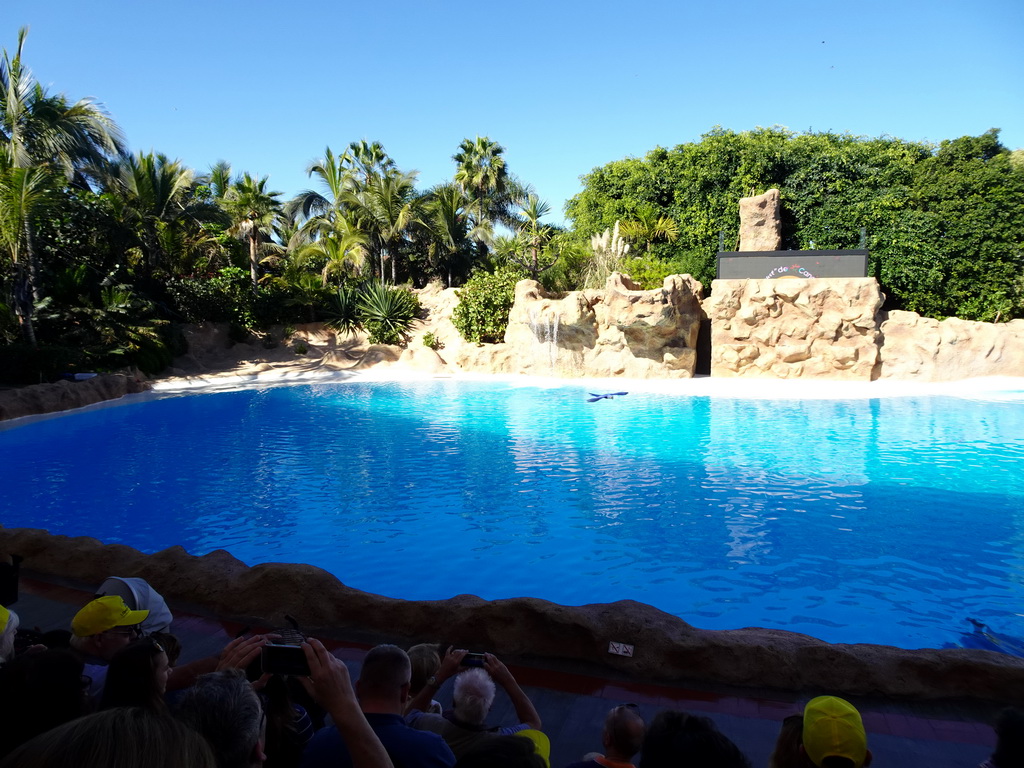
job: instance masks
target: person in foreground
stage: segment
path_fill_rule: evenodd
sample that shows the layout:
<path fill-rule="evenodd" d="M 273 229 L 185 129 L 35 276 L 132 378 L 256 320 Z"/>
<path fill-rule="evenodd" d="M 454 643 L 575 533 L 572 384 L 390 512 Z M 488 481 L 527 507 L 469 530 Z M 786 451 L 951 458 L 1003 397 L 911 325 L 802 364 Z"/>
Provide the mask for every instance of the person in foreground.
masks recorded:
<path fill-rule="evenodd" d="M 635 705 L 625 704 L 614 707 L 607 713 L 602 734 L 602 742 L 605 753 L 588 755 L 582 762 L 570 764 L 567 768 L 635 768 L 630 760 L 640 751 L 645 735 L 645 725 Z"/>
<path fill-rule="evenodd" d="M 512 735 L 529 729 L 538 731 L 542 729 L 541 719 L 534 706 L 506 666 L 493 654 L 485 653 L 482 668 L 471 668 L 457 674 L 454 685 L 452 711 L 443 716 L 412 710 L 405 720 L 416 729 L 431 731 L 443 736 L 458 760 L 478 743 L 496 735 Z M 488 728 L 485 721 L 495 698 L 495 682 L 505 690 L 514 706 L 519 723 L 513 726 Z M 419 696 L 426 698 L 458 670 L 468 651 L 449 649 L 434 680 L 430 681 Z"/>
<path fill-rule="evenodd" d="M 833 696 L 820 696 L 811 700 L 804 709 L 803 722 L 802 749 L 813 765 L 822 768 L 868 768 L 873 756 L 867 746 L 867 738 L 860 714 L 847 700 Z"/>
<path fill-rule="evenodd" d="M 148 610 L 131 610 L 119 596 L 112 595 L 95 599 L 86 604 L 71 620 L 72 635 L 70 643 L 73 650 L 80 655 L 85 663 L 85 674 L 92 682 L 88 693 L 97 698 L 102 694 L 110 661 L 115 654 L 140 636 L 139 625 L 148 617 Z"/>
<path fill-rule="evenodd" d="M 453 768 L 456 759 L 452 751 L 440 736 L 414 729 L 406 725 L 402 717 L 409 694 L 411 667 L 409 658 L 405 651 L 393 645 L 385 644 L 371 649 L 364 659 L 360 676 L 356 684 L 356 691 L 361 712 L 395 764 L 407 768 Z M 355 765 L 352 746 L 335 719 L 335 725 L 328 726 L 316 733 L 306 749 L 302 763 L 302 768 L 331 768 Z"/>
<path fill-rule="evenodd" d="M 1 768 L 139 768 L 217 768 L 208 745 L 201 736 L 168 715 L 158 715 L 141 708 L 119 707 L 78 718 L 39 735 L 23 744 L 0 763 Z"/>
<path fill-rule="evenodd" d="M 719 731 L 711 719 L 678 711 L 667 710 L 656 715 L 647 731 L 643 744 L 639 768 L 678 768 L 682 766 L 713 766 L 717 768 L 751 768 L 750 762 L 734 743 Z"/>

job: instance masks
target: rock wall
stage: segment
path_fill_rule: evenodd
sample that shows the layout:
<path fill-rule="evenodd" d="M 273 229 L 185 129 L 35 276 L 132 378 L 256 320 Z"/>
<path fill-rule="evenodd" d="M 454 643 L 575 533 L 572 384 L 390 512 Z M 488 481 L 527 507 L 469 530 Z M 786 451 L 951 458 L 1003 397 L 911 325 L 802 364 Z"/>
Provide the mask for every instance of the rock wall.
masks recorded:
<path fill-rule="evenodd" d="M 761 195 L 739 199 L 740 228 L 740 251 L 773 251 L 781 249 L 781 212 L 780 193 L 778 189 L 771 189 Z"/>
<path fill-rule="evenodd" d="M 503 344 L 472 348 L 463 347 L 453 361 L 459 369 L 565 377 L 690 378 L 695 371 L 697 338 L 703 314 L 700 305 L 701 284 L 688 275 L 667 277 L 659 290 L 641 290 L 627 276 L 613 272 L 603 290 L 576 291 L 563 295 L 548 295 L 540 284 L 529 279 L 517 283 L 515 298 Z"/>
<path fill-rule="evenodd" d="M 703 305 L 711 324 L 711 376 L 727 377 L 821 378 L 868 381 L 872 379 L 879 352 L 878 314 L 882 303 L 882 295 L 874 278 L 822 280 L 792 278 L 772 280 L 714 280 L 710 297 Z"/>
<path fill-rule="evenodd" d="M 972 697 L 1011 704 L 1024 702 L 1024 659 L 978 650 L 907 650 L 875 645 L 832 645 L 804 635 L 765 629 L 701 630 L 672 615 L 634 601 L 567 607 L 531 597 L 488 601 L 468 594 L 440 601 L 408 601 L 382 597 L 349 588 L 328 572 L 310 565 L 270 564 L 248 567 L 221 549 L 199 558 L 176 546 L 148 556 L 124 545 L 104 545 L 92 538 L 52 536 L 41 530 L 0 528 L 0 551 L 22 554 L 26 570 L 97 584 L 111 574 L 143 577 L 169 599 L 204 608 L 220 617 L 268 627 L 285 625 L 284 614 L 294 615 L 310 634 L 345 640 L 408 643 L 444 641 L 549 665 L 561 662 L 615 672 L 629 679 L 665 683 L 712 682 L 788 690 L 924 698 Z M 607 654 L 609 641 L 632 643 L 636 647 L 632 659 Z"/>
<path fill-rule="evenodd" d="M 61 381 L 0 391 L 0 421 L 28 416 L 68 410 L 122 397 L 127 394 L 138 393 L 149 389 L 149 385 L 127 376 L 119 374 L 103 374 L 84 381 Z"/>
<path fill-rule="evenodd" d="M 881 325 L 882 339 L 878 379 L 910 379 L 928 381 L 952 381 L 985 376 L 1024 376 L 1024 320 L 1015 320 L 1002 324 L 975 322 L 951 318 L 941 321 L 905 311 L 892 311 Z"/>

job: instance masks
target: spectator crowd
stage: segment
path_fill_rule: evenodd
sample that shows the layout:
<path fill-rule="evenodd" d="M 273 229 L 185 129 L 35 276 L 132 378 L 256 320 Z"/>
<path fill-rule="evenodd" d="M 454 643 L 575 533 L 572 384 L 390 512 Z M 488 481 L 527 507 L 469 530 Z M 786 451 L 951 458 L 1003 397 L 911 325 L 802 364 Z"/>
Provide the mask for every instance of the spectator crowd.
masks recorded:
<path fill-rule="evenodd" d="M 394 645 L 377 645 L 366 654 L 357 681 L 351 681 L 348 668 L 316 639 L 293 632 L 239 636 L 212 657 L 179 665 L 181 646 L 173 631 L 173 617 L 161 595 L 140 578 L 110 577 L 69 621 L 69 630 L 43 634 L 21 626 L 16 612 L 0 604 L 0 768 L 89 768 L 129 766 L 227 768 L 587 768 L 746 768 L 752 763 L 711 719 L 679 711 L 662 711 L 646 723 L 635 704 L 615 705 L 595 727 L 595 750 L 568 766 L 551 766 L 551 748 L 539 711 L 505 664 L 493 654 L 420 643 L 407 651 Z M 858 709 L 840 697 L 820 696 L 783 721 L 769 765 L 773 768 L 865 768 L 873 763 L 867 735 Z M 1009 708 L 995 726 L 1000 744 L 981 768 L 1024 767 L 1024 712 Z M 489 716 L 499 688 L 516 712 L 513 723 L 493 724 Z M 435 697 L 450 680 L 452 707 L 446 711 Z"/>

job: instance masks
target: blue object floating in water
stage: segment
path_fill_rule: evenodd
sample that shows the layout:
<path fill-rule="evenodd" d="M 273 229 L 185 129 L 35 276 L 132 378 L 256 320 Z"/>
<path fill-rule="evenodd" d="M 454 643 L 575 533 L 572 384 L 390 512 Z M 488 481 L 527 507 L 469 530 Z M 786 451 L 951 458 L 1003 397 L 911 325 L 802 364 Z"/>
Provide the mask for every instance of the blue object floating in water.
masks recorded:
<path fill-rule="evenodd" d="M 618 392 L 616 393 L 609 393 L 605 394 L 589 393 L 590 397 L 586 402 L 590 403 L 605 399 L 612 399 L 619 396 L 624 396 L 628 394 L 628 392 Z"/>

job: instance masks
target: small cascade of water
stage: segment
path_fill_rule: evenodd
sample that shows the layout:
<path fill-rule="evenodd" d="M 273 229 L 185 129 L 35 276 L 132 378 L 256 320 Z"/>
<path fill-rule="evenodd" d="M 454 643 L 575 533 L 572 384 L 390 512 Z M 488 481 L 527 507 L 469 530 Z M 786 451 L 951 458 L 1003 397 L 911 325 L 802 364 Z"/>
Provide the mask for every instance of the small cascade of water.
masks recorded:
<path fill-rule="evenodd" d="M 549 374 L 555 375 L 558 356 L 558 339 L 560 324 L 560 315 L 556 312 L 543 312 L 539 308 L 531 307 L 529 311 L 530 327 L 534 336 L 541 346 L 541 356 L 546 350 L 546 361 Z"/>

